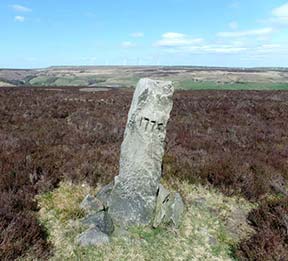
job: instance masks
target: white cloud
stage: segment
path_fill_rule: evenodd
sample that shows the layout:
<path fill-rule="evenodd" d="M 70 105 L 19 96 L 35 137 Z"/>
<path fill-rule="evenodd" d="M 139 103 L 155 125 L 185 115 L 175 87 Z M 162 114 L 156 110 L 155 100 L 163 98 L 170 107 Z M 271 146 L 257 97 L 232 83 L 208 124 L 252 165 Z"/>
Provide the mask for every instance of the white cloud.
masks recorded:
<path fill-rule="evenodd" d="M 24 22 L 25 21 L 25 17 L 23 16 L 15 16 L 14 19 L 16 22 Z"/>
<path fill-rule="evenodd" d="M 144 37 L 144 33 L 142 32 L 135 32 L 130 35 L 135 38 L 140 38 Z"/>
<path fill-rule="evenodd" d="M 267 27 L 265 28 L 264 28 L 253 30 L 240 31 L 228 32 L 219 32 L 217 35 L 217 36 L 227 38 L 236 38 L 240 37 L 255 36 L 261 36 L 270 34 L 273 32 L 273 28 L 271 27 Z"/>
<path fill-rule="evenodd" d="M 282 24 L 288 24 L 288 1 L 285 5 L 284 3 L 283 5 L 273 9 L 272 12 L 273 17 L 270 20 L 275 23 Z"/>
<path fill-rule="evenodd" d="M 245 55 L 252 56 L 257 54 L 263 56 L 271 54 L 284 54 L 282 55 L 288 54 L 288 47 L 285 47 L 285 44 L 259 44 L 254 46 L 248 45 L 239 46 L 232 43 L 230 44 L 215 44 L 211 43 L 209 44 L 194 46 L 188 46 L 181 48 L 167 49 L 167 52 L 171 53 L 192 54 L 198 54 L 196 55 L 205 54 L 211 54 L 234 55 Z"/>
<path fill-rule="evenodd" d="M 287 3 L 283 5 L 272 10 L 272 14 L 277 17 L 288 17 L 288 1 Z"/>
<path fill-rule="evenodd" d="M 171 53 L 176 53 L 199 54 L 228 54 L 233 54 L 243 52 L 249 49 L 236 41 L 229 44 L 225 44 L 205 43 L 202 38 L 193 38 L 190 36 L 185 34 L 173 32 L 169 32 L 162 35 L 162 39 L 154 44 L 158 47 L 163 48 L 167 51 Z"/>
<path fill-rule="evenodd" d="M 238 28 L 238 23 L 236 21 L 232 21 L 229 23 L 229 27 L 233 30 L 239 29 Z"/>
<path fill-rule="evenodd" d="M 33 10 L 29 8 L 18 4 L 15 4 L 11 6 L 12 9 L 17 12 L 30 12 Z"/>
<path fill-rule="evenodd" d="M 181 33 L 172 32 L 168 32 L 166 33 L 165 33 L 161 36 L 164 38 L 172 39 L 177 38 L 181 38 L 186 37 L 186 35 Z"/>
<path fill-rule="evenodd" d="M 271 33 L 275 32 L 276 28 L 275 29 L 272 27 L 258 28 L 260 29 L 241 31 L 238 30 L 226 32 L 221 32 L 217 34 L 218 38 L 209 41 L 201 38 L 194 38 L 190 35 L 176 32 L 169 32 L 162 34 L 160 39 L 153 46 L 163 49 L 166 52 L 179 55 L 189 55 L 194 54 L 201 55 L 208 54 L 237 55 L 241 56 L 246 55 L 260 54 L 266 56 L 270 54 L 288 54 L 288 43 L 286 49 L 285 43 L 271 42 L 271 37 L 269 37 Z M 238 24 L 233 21 L 233 26 L 235 29 Z"/>
<path fill-rule="evenodd" d="M 125 41 L 121 43 L 121 46 L 124 48 L 130 48 L 135 47 L 135 44 L 129 41 Z"/>
<path fill-rule="evenodd" d="M 162 39 L 156 42 L 156 46 L 161 47 L 180 47 L 187 46 L 195 44 L 198 44 L 203 42 L 203 39 L 201 38 L 193 38 L 188 35 L 187 35 L 180 33 L 171 32 L 167 32 L 162 35 Z"/>

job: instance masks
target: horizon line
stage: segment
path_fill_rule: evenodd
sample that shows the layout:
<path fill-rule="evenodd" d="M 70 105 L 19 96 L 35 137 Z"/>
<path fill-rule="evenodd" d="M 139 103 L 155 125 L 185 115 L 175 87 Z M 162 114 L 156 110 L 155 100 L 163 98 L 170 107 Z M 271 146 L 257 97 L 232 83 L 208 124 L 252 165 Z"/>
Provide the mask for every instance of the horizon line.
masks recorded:
<path fill-rule="evenodd" d="M 212 66 L 204 65 L 199 66 L 197 65 L 170 65 L 172 64 L 166 65 L 121 65 L 117 64 L 113 65 L 114 64 L 110 65 L 52 65 L 45 67 L 0 67 L 0 70 L 45 70 L 53 68 L 67 68 L 80 67 L 84 68 L 101 67 L 117 67 L 128 68 L 132 68 L 139 67 L 137 68 L 149 67 L 153 67 L 158 68 L 165 67 L 186 68 L 205 68 L 226 69 L 288 69 L 288 66 L 282 67 L 284 66 L 260 66 L 262 67 L 256 66 L 224 66 L 210 65 Z"/>

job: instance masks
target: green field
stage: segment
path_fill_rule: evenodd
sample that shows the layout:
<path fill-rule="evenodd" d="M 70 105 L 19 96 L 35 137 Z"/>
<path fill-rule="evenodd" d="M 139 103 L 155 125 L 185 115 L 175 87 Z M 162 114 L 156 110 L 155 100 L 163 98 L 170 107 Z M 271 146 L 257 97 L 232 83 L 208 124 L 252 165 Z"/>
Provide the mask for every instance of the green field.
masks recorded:
<path fill-rule="evenodd" d="M 241 83 L 221 84 L 213 82 L 195 82 L 191 80 L 184 80 L 182 81 L 177 81 L 176 80 L 175 85 L 177 89 L 192 90 L 288 90 L 288 83 Z"/>
<path fill-rule="evenodd" d="M 62 77 L 40 76 L 33 78 L 27 83 L 32 86 L 55 86 L 59 87 L 64 86 L 96 86 L 113 85 L 121 87 L 135 87 L 140 78 L 135 76 L 131 76 L 123 77 L 122 75 L 102 76 L 70 76 Z M 161 80 L 172 80 L 176 89 L 187 90 L 288 90 L 288 83 L 273 83 L 269 82 L 265 83 L 257 82 L 247 82 L 225 83 L 220 83 L 213 81 L 196 81 L 188 79 L 175 78 L 173 79 L 168 78 L 164 78 Z"/>

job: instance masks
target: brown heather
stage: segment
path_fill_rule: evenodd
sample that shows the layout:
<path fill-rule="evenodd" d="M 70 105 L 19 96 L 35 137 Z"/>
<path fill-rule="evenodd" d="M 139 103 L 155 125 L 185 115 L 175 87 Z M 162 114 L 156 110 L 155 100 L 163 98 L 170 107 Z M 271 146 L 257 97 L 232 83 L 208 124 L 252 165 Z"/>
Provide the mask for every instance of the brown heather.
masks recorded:
<path fill-rule="evenodd" d="M 37 257 L 46 258 L 54 251 L 47 241 L 47 234 L 44 228 L 37 220 L 37 203 L 34 198 L 37 194 L 53 190 L 63 179 L 78 183 L 87 182 L 93 186 L 110 182 L 118 172 L 119 152 L 132 95 L 132 90 L 117 90 L 93 93 L 82 93 L 76 88 L 63 88 L 61 92 L 36 88 L 0 88 L 0 260 L 11 260 L 31 252 Z M 241 195 L 250 200 L 260 204 L 259 208 L 249 213 L 248 220 L 256 231 L 255 235 L 235 247 L 235 256 L 241 260 L 288 260 L 288 201 L 287 197 L 288 161 L 288 92 L 280 91 L 178 91 L 174 98 L 174 107 L 168 129 L 166 152 L 164 163 L 164 177 L 172 183 L 174 177 L 194 183 L 208 184 L 216 187 L 226 195 Z"/>

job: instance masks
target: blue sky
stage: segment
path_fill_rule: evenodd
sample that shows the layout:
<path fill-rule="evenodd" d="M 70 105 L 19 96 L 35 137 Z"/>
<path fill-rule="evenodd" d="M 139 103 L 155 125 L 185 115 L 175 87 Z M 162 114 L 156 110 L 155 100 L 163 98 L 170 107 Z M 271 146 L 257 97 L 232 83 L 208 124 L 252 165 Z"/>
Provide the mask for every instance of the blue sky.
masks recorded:
<path fill-rule="evenodd" d="M 56 0 L 41 1 L 37 0 L 0 0 L 0 67 L 19 68 L 36 68 L 54 65 L 190 65 L 213 66 L 242 66 L 246 67 L 261 66 L 288 66 L 288 0 L 166 0 L 84 0 L 80 1 Z"/>

